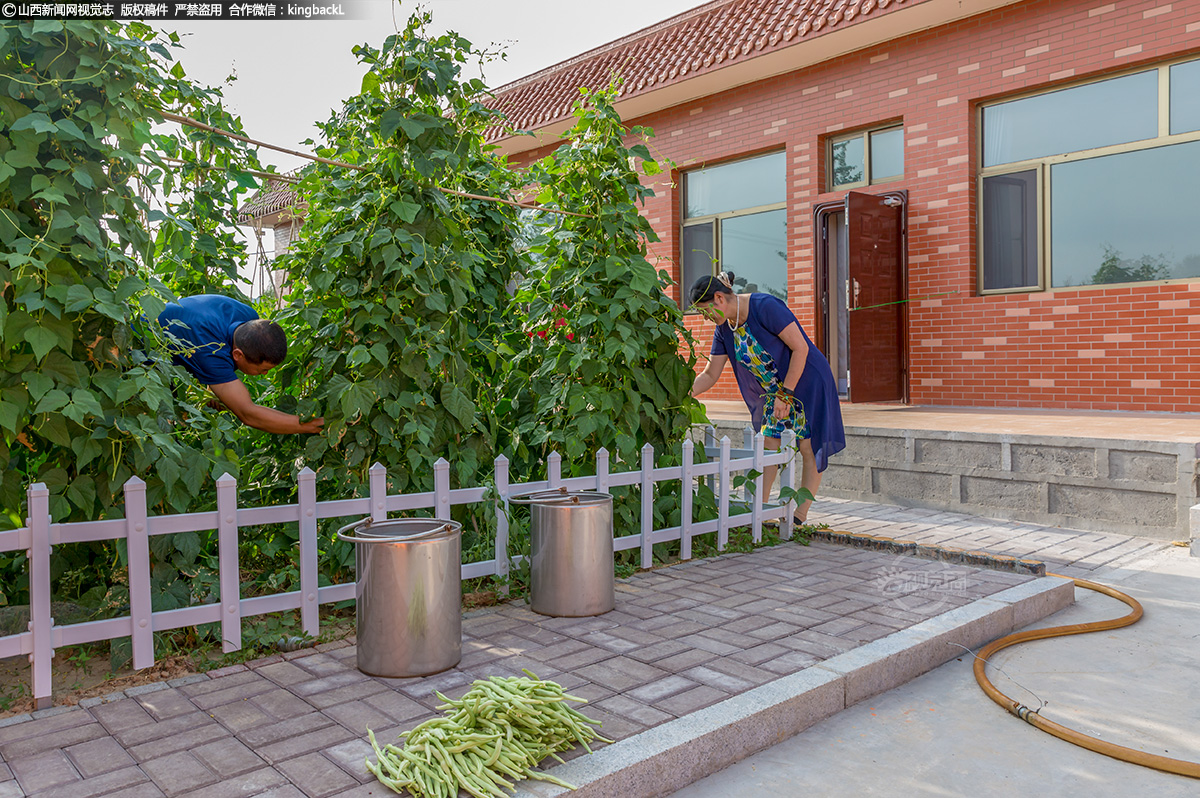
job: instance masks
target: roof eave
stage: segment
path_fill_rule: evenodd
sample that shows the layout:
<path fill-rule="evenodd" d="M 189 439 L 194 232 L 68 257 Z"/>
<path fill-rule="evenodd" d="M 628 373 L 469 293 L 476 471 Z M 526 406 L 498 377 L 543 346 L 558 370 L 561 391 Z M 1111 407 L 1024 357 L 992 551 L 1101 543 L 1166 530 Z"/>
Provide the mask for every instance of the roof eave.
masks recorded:
<path fill-rule="evenodd" d="M 1020 0 L 928 0 L 920 4 L 899 6 L 889 13 L 867 17 L 854 24 L 837 27 L 819 36 L 801 38 L 794 43 L 751 58 L 737 60 L 725 66 L 617 101 L 613 106 L 624 120 L 635 120 L 649 114 L 782 74 L 789 73 L 909 35 L 1024 1 Z M 572 121 L 569 116 L 549 121 L 525 135 L 512 135 L 489 142 L 503 155 L 518 155 L 561 140 L 563 133 L 571 127 Z"/>

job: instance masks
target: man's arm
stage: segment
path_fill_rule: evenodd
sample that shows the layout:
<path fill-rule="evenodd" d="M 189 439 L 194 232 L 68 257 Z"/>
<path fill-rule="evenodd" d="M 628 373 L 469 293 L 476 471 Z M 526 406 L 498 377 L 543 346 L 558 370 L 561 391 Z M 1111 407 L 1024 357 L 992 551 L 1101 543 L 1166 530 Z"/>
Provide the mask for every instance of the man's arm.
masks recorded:
<path fill-rule="evenodd" d="M 312 433 L 320 431 L 323 425 L 323 418 L 317 418 L 303 424 L 297 416 L 255 404 L 246 387 L 240 380 L 236 379 L 230 382 L 209 386 L 218 399 L 246 425 L 268 432 L 279 434 Z"/>

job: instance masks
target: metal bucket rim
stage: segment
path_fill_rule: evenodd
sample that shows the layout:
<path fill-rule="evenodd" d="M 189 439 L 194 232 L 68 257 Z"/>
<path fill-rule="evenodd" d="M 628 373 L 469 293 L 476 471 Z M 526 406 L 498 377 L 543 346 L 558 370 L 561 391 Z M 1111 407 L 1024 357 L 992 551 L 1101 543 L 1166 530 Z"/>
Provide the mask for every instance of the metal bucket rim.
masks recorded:
<path fill-rule="evenodd" d="M 595 504 L 611 503 L 612 499 L 611 494 L 594 491 L 568 491 L 559 489 L 535 492 L 521 497 L 510 498 L 509 503 L 548 506 Z"/>
<path fill-rule="evenodd" d="M 449 520 L 430 518 L 408 518 L 388 519 L 377 521 L 371 518 L 366 518 L 343 527 L 337 531 L 337 538 L 346 542 L 367 544 L 384 543 L 409 543 L 430 542 L 447 539 L 461 532 L 462 527 L 461 523 Z M 400 526 L 416 523 L 434 524 L 430 529 L 405 535 L 389 535 L 385 532 L 373 533 L 370 529 Z M 352 534 L 346 534 L 346 530 L 352 530 Z"/>

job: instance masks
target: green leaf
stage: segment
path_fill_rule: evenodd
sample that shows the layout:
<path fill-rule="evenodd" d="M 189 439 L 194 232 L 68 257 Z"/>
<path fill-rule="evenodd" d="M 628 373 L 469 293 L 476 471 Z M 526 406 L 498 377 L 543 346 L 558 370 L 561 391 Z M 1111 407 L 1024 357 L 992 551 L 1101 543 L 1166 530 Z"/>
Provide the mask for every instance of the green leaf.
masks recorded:
<path fill-rule="evenodd" d="M 17 405 L 8 402 L 0 401 L 0 427 L 8 430 L 14 433 L 18 432 L 19 409 Z"/>
<path fill-rule="evenodd" d="M 27 130 L 32 130 L 38 133 L 48 133 L 56 130 L 56 126 L 49 116 L 43 113 L 37 112 L 33 112 L 23 117 L 14 124 L 11 129 L 14 131 Z"/>
<path fill-rule="evenodd" d="M 411 224 L 415 219 L 421 209 L 420 205 L 403 197 L 390 204 L 389 208 L 400 220 L 406 224 Z"/>
<path fill-rule="evenodd" d="M 464 427 L 469 428 L 473 425 L 476 410 L 475 406 L 463 391 L 456 385 L 452 383 L 444 383 L 441 389 L 440 396 L 441 402 L 448 412 L 458 420 Z"/>
<path fill-rule="evenodd" d="M 25 330 L 24 339 L 30 343 L 33 348 L 36 360 L 41 361 L 59 342 L 59 336 L 42 326 L 36 326 Z"/>
<path fill-rule="evenodd" d="M 55 389 L 46 393 L 38 403 L 34 410 L 35 413 L 47 413 L 59 410 L 67 405 L 70 400 L 68 394 L 61 390 Z"/>
<path fill-rule="evenodd" d="M 394 110 L 390 110 L 383 113 L 380 117 L 380 129 L 381 135 L 384 140 L 390 139 L 399 127 L 403 116 L 399 111 Z"/>

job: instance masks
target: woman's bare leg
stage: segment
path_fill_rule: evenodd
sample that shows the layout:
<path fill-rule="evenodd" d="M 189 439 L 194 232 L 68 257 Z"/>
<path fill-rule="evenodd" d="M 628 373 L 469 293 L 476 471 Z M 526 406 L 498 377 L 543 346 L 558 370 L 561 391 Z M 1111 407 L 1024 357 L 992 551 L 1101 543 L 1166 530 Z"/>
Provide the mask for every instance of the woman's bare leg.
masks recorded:
<path fill-rule="evenodd" d="M 797 442 L 802 461 L 801 487 L 807 488 L 815 497 L 818 492 L 822 477 L 822 473 L 818 471 L 815 456 L 810 439 L 803 439 Z M 810 501 L 797 506 L 794 518 L 797 522 L 802 523 L 806 522 L 812 502 Z"/>

